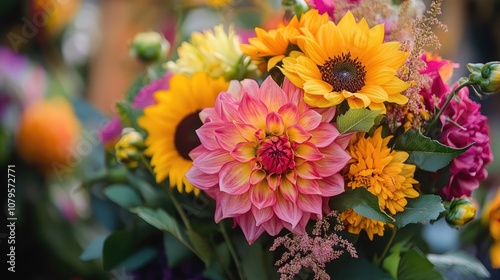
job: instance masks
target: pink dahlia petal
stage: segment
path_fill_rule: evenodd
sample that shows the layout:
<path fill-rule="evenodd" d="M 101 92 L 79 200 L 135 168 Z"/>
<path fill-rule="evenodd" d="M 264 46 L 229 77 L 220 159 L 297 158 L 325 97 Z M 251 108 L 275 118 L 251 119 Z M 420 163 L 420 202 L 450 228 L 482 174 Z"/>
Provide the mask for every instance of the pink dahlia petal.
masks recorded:
<path fill-rule="evenodd" d="M 242 120 L 246 123 L 252 124 L 259 128 L 265 128 L 265 122 L 268 110 L 265 104 L 261 101 L 253 97 L 246 93 L 245 93 L 240 104 L 239 109 L 239 113 Z"/>
<path fill-rule="evenodd" d="M 256 226 L 259 226 L 264 223 L 270 220 L 271 220 L 274 215 L 274 213 L 272 207 L 268 207 L 259 209 L 260 208 L 254 207 L 253 206 L 251 210 L 253 215 L 256 222 Z"/>
<path fill-rule="evenodd" d="M 288 127 L 293 125 L 298 122 L 299 116 L 298 110 L 296 105 L 292 103 L 288 103 L 284 105 L 278 110 L 278 114 L 283 117 L 282 118 L 284 122 L 285 127 Z"/>
<path fill-rule="evenodd" d="M 300 158 L 302 158 L 308 161 L 317 161 L 323 159 L 324 157 L 323 155 L 315 145 L 309 142 L 307 142 L 298 145 L 295 150 L 295 155 Z"/>
<path fill-rule="evenodd" d="M 300 177 L 304 179 L 308 179 L 312 180 L 317 179 L 322 179 L 318 170 L 318 169 L 314 163 L 306 162 L 296 167 L 297 175 Z"/>
<path fill-rule="evenodd" d="M 189 182 L 199 189 L 204 190 L 209 189 L 216 185 L 218 182 L 218 176 L 214 174 L 207 174 L 202 172 L 197 168 L 191 168 L 185 175 Z"/>
<path fill-rule="evenodd" d="M 296 185 L 300 193 L 310 195 L 321 195 L 323 194 L 321 190 L 320 189 L 320 182 L 323 180 L 310 180 L 299 178 L 298 177 Z"/>
<path fill-rule="evenodd" d="M 230 123 L 225 123 L 227 124 L 223 127 L 219 127 L 218 129 L 214 130 L 215 136 L 216 139 L 219 144 L 220 147 L 228 152 L 232 151 L 238 143 L 246 142 L 246 141 L 239 133 L 238 128 L 234 125 Z"/>
<path fill-rule="evenodd" d="M 298 191 L 296 186 L 292 184 L 287 180 L 283 180 L 282 183 L 279 188 L 279 191 L 284 198 L 293 203 L 295 203 L 296 200 L 298 195 Z"/>
<path fill-rule="evenodd" d="M 224 123 L 222 122 L 216 121 L 212 121 L 214 122 L 209 122 L 204 125 L 195 131 L 198 136 L 202 145 L 206 148 L 210 150 L 215 150 L 220 148 L 218 141 L 217 141 L 215 136 L 214 131 L 215 130 L 221 127 Z"/>
<path fill-rule="evenodd" d="M 251 201 L 253 205 L 259 209 L 265 208 L 274 205 L 276 202 L 276 196 L 273 190 L 270 189 L 266 182 L 267 181 L 262 181 L 262 182 L 251 187 L 249 196 Z"/>
<path fill-rule="evenodd" d="M 216 207 L 220 207 L 222 212 L 223 218 L 230 218 L 238 216 L 247 213 L 251 208 L 251 203 L 247 194 L 237 195 L 231 195 L 223 192 L 219 192 L 217 196 L 217 202 Z"/>
<path fill-rule="evenodd" d="M 287 130 L 287 134 L 290 140 L 296 143 L 300 144 L 305 142 L 311 139 L 311 134 L 301 126 L 299 125 L 292 125 L 294 126 L 290 126 Z"/>
<path fill-rule="evenodd" d="M 256 226 L 256 222 L 252 214 L 251 213 L 247 213 L 243 215 L 242 215 L 237 218 L 236 219 L 236 223 L 239 225 L 243 232 L 249 244 L 251 244 L 256 241 L 259 236 L 264 232 L 264 228 L 261 226 Z"/>
<path fill-rule="evenodd" d="M 254 126 L 250 124 L 238 123 L 234 124 L 238 131 L 241 136 L 247 141 L 253 141 L 263 139 L 260 137 L 256 137 L 258 136 L 260 131 Z"/>
<path fill-rule="evenodd" d="M 355 133 L 353 132 L 354 133 L 342 134 L 341 134 L 337 137 L 335 142 L 343 149 L 346 149 L 350 141 L 350 140 Z"/>
<path fill-rule="evenodd" d="M 271 174 L 267 176 L 267 182 L 270 188 L 274 191 L 281 185 L 282 181 L 281 175 Z"/>
<path fill-rule="evenodd" d="M 283 90 L 274 81 L 271 76 L 268 76 L 262 83 L 260 90 L 256 92 L 257 94 L 257 98 L 263 101 L 263 102 L 268 108 L 269 112 L 277 112 L 284 104 L 288 103 L 288 99 Z"/>
<path fill-rule="evenodd" d="M 336 143 L 332 143 L 332 144 L 320 150 L 325 157 L 324 159 L 315 162 L 322 177 L 328 177 L 334 174 L 339 172 L 347 163 L 351 158 L 349 154 Z"/>
<path fill-rule="evenodd" d="M 230 153 L 232 157 L 236 160 L 240 162 L 247 162 L 255 158 L 255 149 L 256 143 L 252 142 L 242 142 L 237 144 L 235 148 Z"/>
<path fill-rule="evenodd" d="M 273 236 L 278 235 L 283 228 L 283 224 L 282 221 L 275 217 L 273 217 L 273 218 L 266 222 L 262 224 L 263 228 L 271 235 Z"/>
<path fill-rule="evenodd" d="M 250 187 L 249 178 L 252 171 L 250 168 L 248 163 L 241 163 L 232 161 L 225 164 L 221 169 L 219 175 L 219 182 L 220 190 L 223 192 L 234 195 L 240 195 L 246 193 Z"/>
<path fill-rule="evenodd" d="M 297 205 L 302 211 L 311 213 L 316 214 L 321 218 L 322 214 L 322 200 L 321 196 L 317 195 L 307 195 L 299 194 L 298 197 L 297 201 Z"/>
<path fill-rule="evenodd" d="M 223 92 L 218 95 L 215 105 L 215 110 L 217 113 L 217 119 L 220 119 L 226 121 L 231 121 L 237 119 L 239 119 L 238 106 L 232 95 L 226 92 Z M 213 118 L 216 116 L 212 116 Z"/>
<path fill-rule="evenodd" d="M 277 201 L 273 208 L 274 212 L 277 216 L 279 218 L 283 221 L 291 224 L 292 229 L 296 227 L 303 215 L 303 211 L 299 209 L 296 203 L 291 202 L 286 199 L 281 195 L 277 195 Z"/>
<path fill-rule="evenodd" d="M 334 174 L 334 175 L 324 178 L 323 179 L 318 181 L 319 186 L 321 193 L 322 196 L 327 197 L 332 197 L 337 195 L 343 192 L 344 190 L 344 181 L 343 177 L 339 174 Z"/>
<path fill-rule="evenodd" d="M 208 151 L 200 155 L 195 159 L 193 160 L 193 164 L 195 164 L 198 168 L 201 171 L 208 174 L 215 174 L 219 172 L 224 164 L 230 162 L 234 159 L 222 149 L 212 151 Z"/>
<path fill-rule="evenodd" d="M 310 132 L 312 136 L 309 142 L 313 144 L 317 147 L 319 148 L 323 148 L 331 144 L 340 134 L 336 128 L 332 124 L 328 123 L 322 123 L 315 129 L 310 131 Z"/>
<path fill-rule="evenodd" d="M 255 185 L 261 183 L 266 177 L 266 172 L 260 169 L 255 169 L 257 170 L 253 170 L 250 176 L 250 180 L 249 181 L 251 185 Z"/>
<path fill-rule="evenodd" d="M 305 129 L 309 131 L 314 129 L 318 127 L 321 122 L 322 118 L 320 114 L 314 111 L 310 110 L 308 110 L 302 115 L 301 116 L 298 122 L 298 124 L 302 126 Z"/>
<path fill-rule="evenodd" d="M 267 115 L 266 120 L 266 125 L 267 131 L 268 131 L 272 134 L 277 135 L 282 135 L 285 129 L 284 123 L 280 115 L 274 112 L 272 112 Z"/>

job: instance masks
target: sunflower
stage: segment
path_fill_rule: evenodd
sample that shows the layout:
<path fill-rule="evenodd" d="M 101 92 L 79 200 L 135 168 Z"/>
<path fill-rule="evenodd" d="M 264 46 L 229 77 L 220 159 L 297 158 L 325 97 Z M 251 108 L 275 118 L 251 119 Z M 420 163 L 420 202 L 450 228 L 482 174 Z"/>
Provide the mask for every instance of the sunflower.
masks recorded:
<path fill-rule="evenodd" d="M 180 193 L 184 186 L 187 193 L 194 191 L 196 195 L 200 191 L 185 179 L 185 174 L 193 164 L 188 154 L 194 148 L 201 144 L 195 132 L 202 124 L 198 113 L 205 108 L 214 106 L 216 96 L 222 91 L 228 90 L 228 83 L 223 78 L 213 79 L 203 72 L 195 73 L 191 79 L 182 74 L 176 74 L 171 78 L 169 90 L 162 90 L 155 93 L 157 104 L 147 107 L 144 111 L 144 115 L 138 121 L 139 125 L 147 131 L 148 135 L 145 141 L 146 146 L 145 155 L 150 156 L 157 183 L 169 178 L 170 187 L 177 187 Z"/>
<path fill-rule="evenodd" d="M 364 133 L 360 133 L 352 138 L 348 149 L 352 158 L 347 166 L 345 177 L 346 183 L 346 189 L 353 189 L 361 187 L 365 187 L 369 192 L 378 197 L 379 206 L 382 210 L 387 211 L 392 215 L 404 211 L 404 207 L 407 203 L 406 198 L 413 198 L 419 196 L 419 193 L 413 188 L 413 184 L 419 183 L 413 178 L 416 166 L 404 163 L 409 156 L 408 153 L 401 151 L 392 151 L 387 145 L 392 136 L 381 138 L 382 126 L 375 131 L 373 137 L 364 138 Z M 342 213 L 342 218 L 346 225 L 347 230 L 352 233 L 358 234 L 361 230 L 365 230 L 372 241 L 374 233 L 383 237 L 385 223 L 367 218 L 358 214 L 351 210 Z"/>
<path fill-rule="evenodd" d="M 408 83 L 401 80 L 396 76 L 396 71 L 404 64 L 408 54 L 399 50 L 400 42 L 384 42 L 384 25 L 378 25 L 370 29 L 364 17 L 358 24 L 349 10 L 337 25 L 330 21 L 320 26 L 315 33 L 302 29 L 304 35 L 297 38 L 297 44 L 302 52 L 294 52 L 283 60 L 282 73 L 297 86 L 303 88 L 305 92 L 305 100 L 310 106 L 325 107 L 335 106 L 346 100 L 350 108 L 361 108 L 380 109 L 385 112 L 384 101 L 393 102 L 399 104 L 405 104 L 409 99 L 400 93 L 409 87 Z"/>

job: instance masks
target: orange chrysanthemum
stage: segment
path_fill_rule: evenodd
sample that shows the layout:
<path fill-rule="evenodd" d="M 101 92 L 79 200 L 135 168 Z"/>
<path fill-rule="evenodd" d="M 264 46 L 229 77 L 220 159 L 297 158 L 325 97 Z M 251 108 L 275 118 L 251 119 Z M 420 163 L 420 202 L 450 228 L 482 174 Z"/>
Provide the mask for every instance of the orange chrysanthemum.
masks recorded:
<path fill-rule="evenodd" d="M 365 133 L 359 133 L 352 138 L 349 147 L 349 152 L 352 157 L 345 174 L 346 184 L 346 189 L 353 189 L 361 187 L 365 187 L 368 191 L 377 196 L 380 208 L 392 215 L 404 211 L 404 207 L 407 203 L 406 198 L 411 198 L 418 197 L 419 193 L 413 188 L 413 184 L 419 183 L 413 178 L 416 166 L 404 163 L 409 156 L 407 152 L 391 150 L 387 145 L 392 136 L 382 138 L 382 129 L 380 126 L 375 132 L 373 137 L 364 138 Z M 360 215 L 352 210 L 348 210 L 342 214 L 342 218 L 346 225 L 347 230 L 352 233 L 359 234 L 361 230 L 365 230 L 371 240 L 374 234 L 383 236 L 385 224 L 384 222 L 373 220 Z"/>

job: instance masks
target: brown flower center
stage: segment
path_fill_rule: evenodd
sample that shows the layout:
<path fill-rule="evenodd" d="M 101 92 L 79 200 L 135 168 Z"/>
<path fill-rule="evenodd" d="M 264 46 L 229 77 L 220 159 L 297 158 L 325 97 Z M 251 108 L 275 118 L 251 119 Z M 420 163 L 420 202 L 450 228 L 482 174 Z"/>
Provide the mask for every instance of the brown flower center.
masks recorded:
<path fill-rule="evenodd" d="M 322 80 L 332 85 L 333 91 L 338 92 L 345 90 L 353 93 L 359 91 L 365 84 L 365 79 L 366 73 L 365 66 L 357 59 L 359 58 L 352 59 L 350 53 L 339 55 L 325 61 L 324 65 L 319 68 L 322 75 Z"/>
<path fill-rule="evenodd" d="M 189 152 L 193 149 L 200 145 L 201 143 L 195 131 L 197 129 L 201 127 L 203 123 L 201 121 L 199 117 L 199 111 L 188 115 L 178 124 L 175 132 L 174 141 L 175 147 L 178 152 L 183 158 L 187 160 L 192 160 L 189 156 Z"/>

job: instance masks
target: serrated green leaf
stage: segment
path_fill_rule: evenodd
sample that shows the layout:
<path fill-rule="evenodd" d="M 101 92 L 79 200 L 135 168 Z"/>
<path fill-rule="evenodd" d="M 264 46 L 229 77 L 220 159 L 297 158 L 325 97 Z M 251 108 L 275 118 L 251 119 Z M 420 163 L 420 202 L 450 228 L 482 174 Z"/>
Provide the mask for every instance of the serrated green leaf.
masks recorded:
<path fill-rule="evenodd" d="M 341 194 L 331 198 L 329 203 L 330 207 L 339 211 L 343 212 L 349 209 L 353 209 L 357 213 L 363 216 L 371 219 L 380 221 L 385 222 L 394 222 L 394 219 L 386 213 L 380 209 L 378 202 L 378 198 L 374 195 L 364 188 L 357 188 L 355 189 L 346 191 Z"/>
<path fill-rule="evenodd" d="M 109 186 L 104 190 L 104 194 L 112 201 L 116 203 L 122 207 L 126 209 L 139 206 L 142 204 L 142 200 L 135 190 L 126 185 L 118 184 L 114 184 Z"/>
<path fill-rule="evenodd" d="M 80 258 L 83 262 L 84 261 L 94 260 L 102 257 L 103 251 L 104 242 L 108 235 L 107 234 L 98 237 L 93 240 L 87 245 L 82 253 L 81 253 Z"/>
<path fill-rule="evenodd" d="M 406 162 L 407 163 L 414 164 L 423 170 L 434 172 L 446 166 L 457 156 L 468 150 L 473 144 L 471 144 L 466 147 L 459 149 L 454 148 L 444 145 L 437 141 L 425 136 L 419 131 L 413 130 L 409 130 L 398 137 L 395 142 L 394 149 L 409 152 L 409 157 Z"/>
<path fill-rule="evenodd" d="M 465 252 L 460 251 L 446 254 L 428 254 L 427 257 L 430 262 L 433 263 L 436 269 L 444 273 L 447 271 L 453 271 L 455 275 L 459 274 L 461 279 L 489 279 L 490 275 L 489 271 L 485 267 L 478 259 L 470 255 Z"/>
<path fill-rule="evenodd" d="M 336 121 L 339 132 L 343 134 L 353 132 L 368 132 L 372 128 L 375 123 L 375 119 L 381 114 L 381 110 L 357 109 L 349 109 L 345 114 L 338 116 Z"/>
<path fill-rule="evenodd" d="M 416 198 L 411 198 L 407 199 L 408 203 L 405 207 L 405 210 L 394 215 L 395 220 L 394 225 L 399 228 L 403 227 L 411 223 L 421 223 L 428 220 L 436 219 L 441 212 L 445 210 L 440 197 L 436 195 L 421 195 Z"/>
<path fill-rule="evenodd" d="M 414 249 L 410 249 L 409 251 L 403 254 L 401 258 L 399 263 L 397 279 L 400 280 L 428 279 L 431 280 L 445 280 L 442 274 L 435 270 L 434 265 L 422 254 Z"/>

